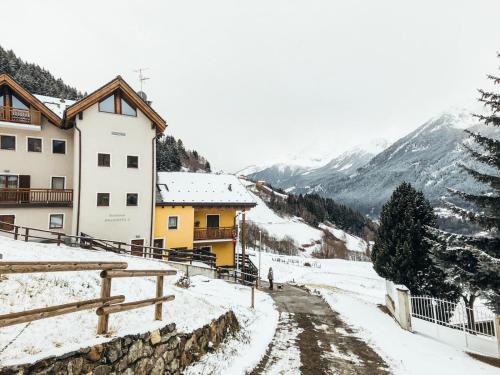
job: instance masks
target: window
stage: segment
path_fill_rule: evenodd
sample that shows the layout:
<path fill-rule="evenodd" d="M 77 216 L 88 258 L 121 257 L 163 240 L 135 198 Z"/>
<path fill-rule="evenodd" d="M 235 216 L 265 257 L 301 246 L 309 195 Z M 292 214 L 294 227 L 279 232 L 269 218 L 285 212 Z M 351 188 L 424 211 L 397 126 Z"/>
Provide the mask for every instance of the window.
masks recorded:
<path fill-rule="evenodd" d="M 97 206 L 109 206 L 110 204 L 110 194 L 108 193 L 97 193 Z"/>
<path fill-rule="evenodd" d="M 12 101 L 12 107 L 17 109 L 21 109 L 28 110 L 29 108 L 19 99 L 18 99 L 13 93 L 11 97 Z"/>
<path fill-rule="evenodd" d="M 27 151 L 30 152 L 38 152 L 38 153 L 42 152 L 42 139 L 40 138 L 36 138 L 28 137 L 27 140 Z"/>
<path fill-rule="evenodd" d="M 51 180 L 51 188 L 54 189 L 65 189 L 65 177 L 52 177 Z"/>
<path fill-rule="evenodd" d="M 1 135 L 0 138 L 0 149 L 5 150 L 15 150 L 16 148 L 16 138 L 15 136 L 7 135 Z"/>
<path fill-rule="evenodd" d="M 103 167 L 110 167 L 110 154 L 98 153 L 98 166 Z"/>
<path fill-rule="evenodd" d="M 168 229 L 170 230 L 174 230 L 178 229 L 178 216 L 169 216 L 168 219 Z"/>
<path fill-rule="evenodd" d="M 132 156 L 128 155 L 127 158 L 127 168 L 138 168 L 138 156 Z"/>
<path fill-rule="evenodd" d="M 121 113 L 124 115 L 132 116 L 136 116 L 136 110 L 126 101 L 122 98 L 121 99 Z"/>
<path fill-rule="evenodd" d="M 111 113 L 115 113 L 115 100 L 114 95 L 111 95 L 99 103 L 99 111 L 104 112 Z"/>
<path fill-rule="evenodd" d="M 52 140 L 52 152 L 55 154 L 65 154 L 66 152 L 66 141 L 64 140 Z"/>
<path fill-rule="evenodd" d="M 108 113 L 112 113 L 125 115 L 130 116 L 137 116 L 136 108 L 129 103 L 123 96 L 122 98 L 122 92 L 119 90 L 113 94 L 109 96 L 100 102 L 99 103 L 99 111 Z"/>
<path fill-rule="evenodd" d="M 218 228 L 219 226 L 219 215 L 213 215 L 215 214 L 209 215 L 211 214 L 207 215 L 207 227 L 210 228 Z"/>
<path fill-rule="evenodd" d="M 0 175 L 0 189 L 17 189 L 18 187 L 18 176 L 10 175 Z"/>
<path fill-rule="evenodd" d="M 138 194 L 136 193 L 127 193 L 127 206 L 137 206 L 138 204 Z"/>
<path fill-rule="evenodd" d="M 50 214 L 49 217 L 49 229 L 62 229 L 64 224 L 64 214 Z"/>

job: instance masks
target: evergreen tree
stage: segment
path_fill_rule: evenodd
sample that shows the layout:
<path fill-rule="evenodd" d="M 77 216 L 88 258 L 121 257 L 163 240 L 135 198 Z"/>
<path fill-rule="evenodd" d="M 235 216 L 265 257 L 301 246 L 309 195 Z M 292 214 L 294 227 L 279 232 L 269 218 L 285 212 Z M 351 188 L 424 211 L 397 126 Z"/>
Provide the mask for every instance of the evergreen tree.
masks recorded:
<path fill-rule="evenodd" d="M 397 284 L 402 284 L 409 288 L 412 294 L 421 295 L 428 295 L 453 301 L 458 298 L 458 288 L 452 284 L 447 282 L 445 273 L 434 264 L 429 252 L 431 247 L 428 239 L 436 240 L 429 228 L 437 228 L 437 219 L 429 202 L 420 191 L 415 190 L 409 183 L 402 183 L 393 193 L 390 199 L 383 207 L 380 218 L 380 225 L 377 232 L 372 254 L 372 259 L 376 272 L 381 276 L 392 281 Z"/>
<path fill-rule="evenodd" d="M 472 158 L 478 161 L 485 167 L 481 172 L 466 165 L 461 165 L 474 179 L 484 187 L 484 193 L 476 195 L 454 190 L 450 190 L 477 209 L 452 206 L 453 210 L 465 219 L 477 224 L 484 228 L 486 235 L 478 236 L 466 236 L 440 232 L 441 241 L 446 241 L 447 245 L 436 244 L 433 252 L 437 261 L 449 276 L 463 287 L 464 291 L 463 298 L 467 306 L 472 307 L 477 297 L 481 295 L 487 298 L 491 307 L 496 313 L 500 313 L 500 139 L 488 137 L 482 134 L 465 130 L 474 142 L 470 145 L 464 144 Z M 499 129 L 500 125 L 500 91 L 490 91 L 480 90 L 480 100 L 485 106 L 489 113 L 485 115 L 476 115 L 483 124 Z M 500 84 L 500 77 L 489 75 L 495 86 Z"/>

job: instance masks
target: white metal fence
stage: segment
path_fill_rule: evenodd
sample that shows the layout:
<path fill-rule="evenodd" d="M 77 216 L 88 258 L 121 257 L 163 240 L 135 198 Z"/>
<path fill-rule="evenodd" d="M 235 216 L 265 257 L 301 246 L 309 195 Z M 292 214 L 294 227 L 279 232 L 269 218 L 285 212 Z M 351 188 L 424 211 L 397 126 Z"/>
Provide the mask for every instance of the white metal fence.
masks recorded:
<path fill-rule="evenodd" d="M 425 296 L 411 296 L 411 323 L 413 330 L 436 338 L 442 341 L 469 351 L 481 354 L 498 357 L 498 345 L 496 335 L 500 333 L 495 332 L 495 315 L 486 306 L 476 306 L 472 309 L 468 307 L 461 301 L 457 303 Z"/>

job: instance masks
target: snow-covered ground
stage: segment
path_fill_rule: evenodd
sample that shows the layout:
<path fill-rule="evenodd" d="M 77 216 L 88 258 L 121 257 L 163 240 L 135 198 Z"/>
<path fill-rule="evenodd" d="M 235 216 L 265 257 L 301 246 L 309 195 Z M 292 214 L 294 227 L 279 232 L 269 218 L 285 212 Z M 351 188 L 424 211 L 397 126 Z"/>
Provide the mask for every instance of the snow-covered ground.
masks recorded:
<path fill-rule="evenodd" d="M 272 266 L 276 282 L 292 282 L 305 285 L 313 292 L 321 294 L 328 304 L 349 324 L 357 331 L 357 335 L 366 342 L 386 360 L 395 374 L 407 375 L 436 374 L 442 375 L 451 374 L 460 374 L 489 375 L 497 374 L 499 369 L 476 360 L 460 350 L 417 333 L 412 333 L 402 330 L 394 320 L 376 305 L 384 305 L 385 281 L 378 276 L 369 262 L 356 262 L 336 259 L 314 260 L 317 266 L 313 267 L 304 266 L 304 258 L 299 257 L 279 256 L 267 253 L 261 253 L 261 265 L 262 275 L 266 276 L 268 268 Z M 257 266 L 259 257 L 257 252 L 250 250 L 252 260 Z"/>
<path fill-rule="evenodd" d="M 257 206 L 251 209 L 246 215 L 248 220 L 266 230 L 271 235 L 281 240 L 286 237 L 292 238 L 297 246 L 309 245 L 306 251 L 300 255 L 309 256 L 315 251 L 319 249 L 323 234 L 322 230 L 313 227 L 307 224 L 299 217 L 283 217 L 277 214 L 270 208 L 267 205 L 262 198 L 258 196 L 252 188 L 252 184 L 245 180 L 240 180 L 249 188 L 249 192 L 257 203 Z M 330 231 L 336 237 L 345 243 L 347 250 L 364 253 L 369 245 L 362 239 L 353 235 L 349 234 L 342 230 L 330 225 L 320 224 L 321 229 Z"/>
<path fill-rule="evenodd" d="M 154 321 L 154 306 L 115 314 L 110 317 L 110 338 L 96 335 L 97 317 L 94 310 L 90 310 L 8 327 L 0 328 L 0 365 L 31 362 L 50 355 L 58 355 L 109 340 L 119 335 L 134 334 L 154 330 L 174 321 L 179 331 L 189 332 L 208 323 L 230 309 L 234 311 L 242 327 L 241 334 L 246 341 L 233 343 L 232 350 L 225 358 L 225 366 L 234 366 L 239 369 L 256 364 L 266 349 L 272 337 L 277 320 L 277 312 L 271 299 L 266 293 L 256 292 L 256 309 L 250 309 L 250 288 L 228 283 L 221 280 L 213 280 L 198 276 L 192 278 L 191 288 L 185 289 L 174 286 L 179 275 L 165 278 L 164 294 L 175 294 L 175 300 L 163 305 L 163 321 Z M 38 273 L 19 275 L 8 275 L 0 284 L 0 314 L 20 311 L 82 300 L 98 298 L 100 291 L 99 271 Z M 48 261 L 52 260 L 107 261 L 127 261 L 130 269 L 169 269 L 168 265 L 162 262 L 130 256 L 122 256 L 101 251 L 93 251 L 46 244 L 28 243 L 0 237 L 0 251 L 5 261 Z M 112 295 L 125 294 L 126 302 L 154 297 L 156 278 L 122 278 L 113 280 Z M 263 335 L 260 327 L 266 327 L 269 333 Z M 227 374 L 244 373 L 235 371 Z"/>

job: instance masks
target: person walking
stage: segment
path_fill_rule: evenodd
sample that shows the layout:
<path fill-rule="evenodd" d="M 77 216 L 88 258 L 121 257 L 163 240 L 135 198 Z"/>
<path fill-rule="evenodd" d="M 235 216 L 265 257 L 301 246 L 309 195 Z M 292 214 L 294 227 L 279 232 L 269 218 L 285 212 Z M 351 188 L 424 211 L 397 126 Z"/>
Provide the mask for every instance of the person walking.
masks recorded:
<path fill-rule="evenodd" d="M 273 275 L 273 271 L 272 267 L 270 267 L 268 272 L 269 288 L 271 290 L 273 290 L 273 279 L 274 279 Z"/>

